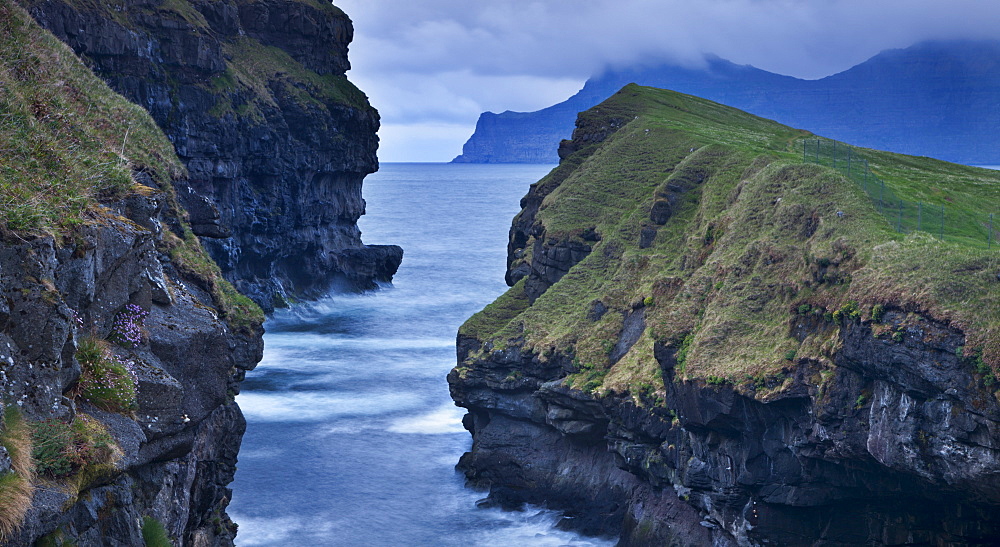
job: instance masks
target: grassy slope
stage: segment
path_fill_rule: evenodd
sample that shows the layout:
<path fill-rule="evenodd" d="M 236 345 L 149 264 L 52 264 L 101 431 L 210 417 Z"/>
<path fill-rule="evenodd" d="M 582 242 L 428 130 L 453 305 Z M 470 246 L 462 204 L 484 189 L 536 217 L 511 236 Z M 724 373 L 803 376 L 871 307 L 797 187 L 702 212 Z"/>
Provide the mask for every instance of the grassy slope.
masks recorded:
<path fill-rule="evenodd" d="M 898 235 L 861 189 L 830 168 L 801 163 L 801 140 L 812 135 L 692 96 L 633 85 L 581 116 L 585 127 L 614 117 L 628 122 L 596 149 L 580 151 L 537 184 L 558 185 L 544 201 L 536 218 L 545 226 L 547 237 L 574 237 L 593 227 L 601 236 L 592 253 L 530 306 L 493 306 L 471 318 L 461 331 L 501 347 L 523 336 L 526 346 L 544 358 L 554 350 L 575 355 L 581 372 L 570 379 L 578 387 L 624 390 L 653 389 L 662 382 L 653 353 L 654 340 L 680 349 L 682 375 L 742 385 L 782 376 L 792 354 L 828 363 L 837 343 L 837 325 L 827 321 L 801 344 L 789 335 L 793 316 L 806 307 L 820 317 L 855 301 L 866 319 L 875 303 L 928 314 L 964 328 L 970 349 L 982 348 L 984 359 L 995 368 L 1000 354 L 1000 285 L 996 278 L 1000 265 L 997 252 L 962 244 L 960 240 L 940 242 L 925 234 Z M 865 149 L 872 167 L 901 198 L 949 204 L 949 214 L 981 214 L 1000 198 L 1000 173 Z M 638 248 L 640 228 L 648 224 L 655 192 L 671 182 L 682 183 L 700 172 L 709 174 L 703 184 L 686 193 L 671 219 L 660 228 L 651 248 Z M 625 357 L 611 367 L 608 356 L 623 322 L 623 313 L 608 312 L 597 323 L 586 319 L 592 302 L 597 299 L 618 312 L 645 307 L 647 329 Z M 516 285 L 500 301 L 513 302 L 524 289 Z"/>
<path fill-rule="evenodd" d="M 0 229 L 23 237 L 31 233 L 69 236 L 75 226 L 98 221 L 109 212 L 101 205 L 135 192 L 148 193 L 153 189 L 133 183 L 132 171 L 139 168 L 148 172 L 161 189 L 181 228 L 181 235 L 165 234 L 164 244 L 178 267 L 201 281 L 210 290 L 227 319 L 236 327 L 252 329 L 264 319 L 259 309 L 224 280 L 218 270 L 183 221 L 184 215 L 173 198 L 171 181 L 186 174 L 171 144 L 145 110 L 114 93 L 79 60 L 70 49 L 38 25 L 19 7 L 9 0 L 0 0 L 0 150 Z"/>
<path fill-rule="evenodd" d="M 120 196 L 132 189 L 131 167 L 149 168 L 160 183 L 182 175 L 184 170 L 168 141 L 141 107 L 128 102 L 112 92 L 77 59 L 75 55 L 51 34 L 42 30 L 14 2 L 0 2 L 0 149 L 0 222 L 13 230 L 56 230 L 79 221 L 81 213 L 98 199 Z"/>

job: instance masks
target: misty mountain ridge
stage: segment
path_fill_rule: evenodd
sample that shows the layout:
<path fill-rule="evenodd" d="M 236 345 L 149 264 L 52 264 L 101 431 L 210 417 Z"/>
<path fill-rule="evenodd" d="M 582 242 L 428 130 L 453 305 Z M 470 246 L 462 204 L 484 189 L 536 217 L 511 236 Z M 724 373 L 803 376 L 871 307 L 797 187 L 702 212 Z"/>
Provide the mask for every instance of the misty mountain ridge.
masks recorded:
<path fill-rule="evenodd" d="M 706 56 L 704 67 L 691 68 L 671 64 L 610 70 L 587 81 L 582 90 L 563 102 L 535 112 L 482 113 L 475 130 L 454 163 L 556 163 L 558 143 L 570 137 L 577 113 L 598 104 L 628 83 L 664 88 L 702 97 L 789 125 L 867 147 L 970 164 L 1000 164 L 1000 135 L 994 130 L 1000 123 L 1000 41 L 926 41 L 904 49 L 886 50 L 845 71 L 812 81 L 776 74 L 747 65 L 738 65 L 715 56 Z"/>

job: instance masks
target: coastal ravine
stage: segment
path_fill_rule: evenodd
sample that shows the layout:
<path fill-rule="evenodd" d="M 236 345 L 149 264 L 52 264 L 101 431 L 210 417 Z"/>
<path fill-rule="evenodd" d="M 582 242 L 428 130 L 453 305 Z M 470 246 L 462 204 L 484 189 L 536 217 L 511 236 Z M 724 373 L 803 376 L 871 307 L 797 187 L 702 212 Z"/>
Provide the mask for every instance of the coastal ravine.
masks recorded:
<path fill-rule="evenodd" d="M 266 325 L 264 360 L 247 378 L 237 400 L 247 416 L 248 426 L 241 451 L 230 513 L 240 526 L 237 545 L 611 545 L 613 540 L 588 538 L 554 528 L 561 515 L 533 507 L 519 513 L 475 507 L 485 493 L 468 489 L 454 467 L 471 442 L 460 421 L 464 411 L 453 406 L 444 377 L 455 362 L 455 335 L 460 324 L 506 289 L 503 279 L 507 230 L 524 190 L 552 167 L 540 165 L 387 164 L 364 182 L 368 212 L 360 223 L 367 242 L 398 242 L 406 252 L 393 284 L 367 294 L 335 294 L 319 301 L 277 311 Z"/>

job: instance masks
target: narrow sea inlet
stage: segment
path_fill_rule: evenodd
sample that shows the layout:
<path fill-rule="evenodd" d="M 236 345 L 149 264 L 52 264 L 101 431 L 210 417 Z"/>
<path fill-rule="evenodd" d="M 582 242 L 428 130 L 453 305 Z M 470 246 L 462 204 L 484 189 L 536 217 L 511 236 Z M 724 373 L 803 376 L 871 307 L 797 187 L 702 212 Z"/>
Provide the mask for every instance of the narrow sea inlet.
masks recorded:
<path fill-rule="evenodd" d="M 247 378 L 237 399 L 248 421 L 229 513 L 239 525 L 238 546 L 334 545 L 548 546 L 613 544 L 555 529 L 559 514 L 538 509 L 514 512 L 477 508 L 475 502 L 486 494 L 465 488 L 464 477 L 453 468 L 472 440 L 460 423 L 464 410 L 453 406 L 444 376 L 455 365 L 455 335 L 462 322 L 506 290 L 503 278 L 508 228 L 528 187 L 552 169 L 546 165 L 388 164 L 364 181 L 368 213 L 359 223 L 367 243 L 395 243 L 404 247 L 405 257 L 392 286 L 367 294 L 337 295 L 277 312 L 266 325 L 264 360 Z"/>

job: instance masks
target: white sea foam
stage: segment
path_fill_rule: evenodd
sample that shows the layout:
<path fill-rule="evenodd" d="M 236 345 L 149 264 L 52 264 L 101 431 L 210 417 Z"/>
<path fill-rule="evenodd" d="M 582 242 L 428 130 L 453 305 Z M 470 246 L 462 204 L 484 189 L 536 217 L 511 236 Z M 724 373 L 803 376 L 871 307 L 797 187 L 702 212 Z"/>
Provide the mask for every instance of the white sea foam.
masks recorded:
<path fill-rule="evenodd" d="M 464 411 L 452 405 L 448 405 L 426 414 L 396 420 L 389 425 L 388 431 L 396 433 L 411 434 L 449 434 L 465 432 L 461 422 Z"/>
<path fill-rule="evenodd" d="M 381 427 L 370 422 L 365 422 L 351 421 L 353 422 L 322 427 L 316 431 L 316 436 L 337 435 L 354 435 L 365 431 L 376 430 L 380 430 Z"/>
<path fill-rule="evenodd" d="M 237 401 L 247 418 L 260 422 L 305 422 L 326 420 L 340 416 L 369 416 L 420 407 L 422 400 L 418 395 L 406 393 L 379 394 L 365 393 L 296 392 L 270 393 L 252 393 L 244 392 L 237 397 Z"/>
<path fill-rule="evenodd" d="M 298 351 L 324 349 L 355 349 L 370 350 L 376 348 L 383 350 L 402 350 L 450 348 L 454 347 L 455 342 L 454 338 L 423 337 L 419 338 L 363 337 L 349 337 L 326 334 L 308 333 L 277 333 L 267 337 L 268 353 L 272 348 Z M 267 354 L 265 358 L 271 357 Z"/>
<path fill-rule="evenodd" d="M 300 536 L 305 532 L 318 538 L 331 533 L 332 527 L 328 521 L 320 519 L 307 519 L 295 517 L 260 518 L 250 517 L 237 514 L 231 514 L 232 519 L 239 524 L 239 531 L 235 543 L 241 547 L 292 545 L 291 538 L 295 536 Z"/>
<path fill-rule="evenodd" d="M 243 449 L 239 450 L 239 457 L 241 461 L 248 460 L 252 458 L 265 459 L 276 459 L 283 455 L 284 451 L 283 449 L 276 447 L 267 447 L 265 448 Z"/>
<path fill-rule="evenodd" d="M 368 212 L 360 221 L 367 243 L 399 243 L 407 252 L 392 286 L 369 294 L 341 294 L 276 312 L 266 325 L 264 361 L 250 375 L 238 400 L 248 416 L 248 428 L 229 512 L 241 526 L 236 542 L 240 547 L 433 545 L 437 547 L 500 546 L 602 546 L 612 544 L 551 528 L 560 518 L 557 513 L 530 510 L 523 513 L 477 508 L 475 501 L 486 494 L 464 489 L 464 476 L 453 467 L 472 440 L 460 427 L 461 410 L 452 406 L 444 376 L 454 364 L 454 335 L 462 322 L 507 289 L 502 278 L 509 225 L 525 189 L 552 167 L 537 166 L 486 166 L 415 164 L 411 166 L 386 165 L 365 180 Z"/>
<path fill-rule="evenodd" d="M 559 513 L 530 506 L 523 511 L 508 512 L 494 509 L 489 511 L 497 514 L 493 517 L 505 525 L 484 529 L 472 543 L 478 547 L 505 547 L 513 545 L 537 547 L 610 547 L 616 544 L 616 540 L 580 536 L 572 532 L 560 530 L 554 527 L 561 517 Z"/>

